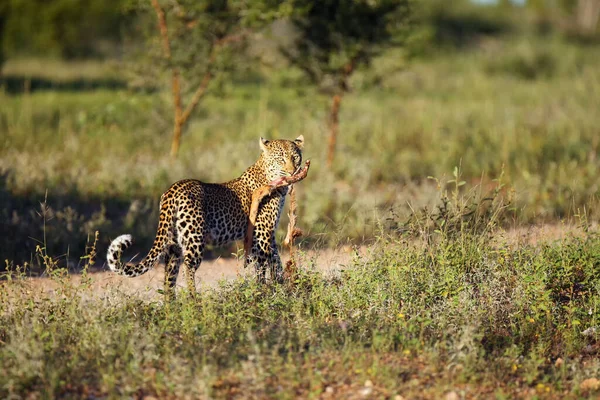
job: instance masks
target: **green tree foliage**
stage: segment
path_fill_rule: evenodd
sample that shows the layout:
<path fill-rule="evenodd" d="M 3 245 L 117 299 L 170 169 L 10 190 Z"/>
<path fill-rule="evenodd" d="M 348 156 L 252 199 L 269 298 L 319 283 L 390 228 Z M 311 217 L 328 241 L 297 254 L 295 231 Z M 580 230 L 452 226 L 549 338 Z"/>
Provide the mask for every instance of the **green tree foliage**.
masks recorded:
<path fill-rule="evenodd" d="M 164 14 L 165 26 L 160 28 L 155 8 L 152 0 L 133 0 L 129 5 L 137 14 L 137 25 L 134 30 L 140 33 L 147 41 L 133 56 L 141 76 L 150 81 L 155 85 L 166 71 L 170 76 L 170 68 L 176 67 L 183 78 L 182 90 L 183 94 L 191 94 L 201 82 L 206 72 L 211 71 L 220 77 L 226 72 L 230 72 L 241 66 L 240 59 L 244 54 L 243 50 L 248 40 L 256 29 L 272 21 L 285 12 L 284 2 L 262 0 L 249 2 L 245 1 L 201 0 L 156 1 Z M 170 52 L 170 56 L 165 55 L 163 28 L 167 30 Z"/>
<path fill-rule="evenodd" d="M 598 34 L 598 25 L 600 21 L 600 0 L 561 0 L 555 1 L 533 0 L 529 0 L 526 4 L 535 14 L 538 19 L 546 23 L 546 26 L 556 28 L 565 33 L 572 38 L 580 37 L 580 39 L 591 38 Z"/>
<path fill-rule="evenodd" d="M 0 3 L 0 38 L 5 37 L 5 30 L 8 14 L 8 3 Z M 2 74 L 2 66 L 4 62 L 4 46 L 2 40 L 0 40 L 0 78 Z"/>
<path fill-rule="evenodd" d="M 338 117 L 342 95 L 349 90 L 348 79 L 358 66 L 369 64 L 372 58 L 391 46 L 398 45 L 402 42 L 403 34 L 407 32 L 410 4 L 410 0 L 324 0 L 320 1 L 302 0 L 292 0 L 291 5 L 295 11 L 290 17 L 297 31 L 294 47 L 281 49 L 285 57 L 294 65 L 303 70 L 313 83 L 333 95 L 329 120 L 330 133 L 329 138 L 328 165 L 332 165 L 334 150 L 337 141 Z"/>
<path fill-rule="evenodd" d="M 287 2 L 268 0 L 256 0 L 251 2 L 239 0 L 181 0 L 177 1 L 135 0 L 132 5 L 139 15 L 140 29 L 148 39 L 148 46 L 144 47 L 144 56 L 138 53 L 136 62 L 141 68 L 142 75 L 154 82 L 165 81 L 165 75 L 169 76 L 171 86 L 174 109 L 173 137 L 171 147 L 171 155 L 176 156 L 179 148 L 182 131 L 192 112 L 215 81 L 227 79 L 228 74 L 246 66 L 244 46 L 256 30 L 270 23 L 274 20 L 291 14 L 292 10 Z"/>
<path fill-rule="evenodd" d="M 0 4 L 0 21 L 1 45 L 7 56 L 19 55 L 56 56 L 67 58 L 78 58 L 102 55 L 102 42 L 114 44 L 120 40 L 120 28 L 129 18 L 123 11 L 124 0 L 3 0 Z"/>
<path fill-rule="evenodd" d="M 408 0 L 325 0 L 316 2 L 308 0 L 293 0 L 291 4 L 295 11 L 291 19 L 298 31 L 296 46 L 292 49 L 282 49 L 283 54 L 295 65 L 301 68 L 315 84 L 328 84 L 329 88 L 339 91 L 345 91 L 347 87 L 346 76 L 362 64 L 368 64 L 373 57 L 389 46 L 401 44 L 402 33 L 407 31 L 407 23 L 410 9 Z"/>

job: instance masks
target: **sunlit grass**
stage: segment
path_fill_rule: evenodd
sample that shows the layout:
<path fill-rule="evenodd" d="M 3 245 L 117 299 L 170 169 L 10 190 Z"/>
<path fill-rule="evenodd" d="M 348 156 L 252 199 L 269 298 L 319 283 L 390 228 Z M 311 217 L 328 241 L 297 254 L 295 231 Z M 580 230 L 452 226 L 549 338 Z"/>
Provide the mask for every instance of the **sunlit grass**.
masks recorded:
<path fill-rule="evenodd" d="M 32 58 L 17 58 L 7 60 L 2 67 L 2 73 L 5 77 L 15 76 L 29 78 L 42 78 L 54 81 L 63 82 L 78 79 L 104 79 L 118 76 L 118 71 L 114 62 L 101 62 L 97 60 L 85 61 L 64 61 L 57 59 L 52 59 L 46 58 L 42 59 Z"/>
<path fill-rule="evenodd" d="M 25 243 L 39 224 L 29 215 L 48 190 L 48 205 L 58 209 L 77 203 L 89 206 L 72 206 L 78 216 L 80 235 L 88 233 L 85 223 L 93 212 L 102 224 L 89 223 L 109 237 L 128 229 L 145 244 L 153 236 L 159 195 L 175 180 L 192 177 L 215 183 L 236 177 L 258 157 L 258 137 L 293 138 L 302 133 L 306 139 L 305 157 L 314 160 L 309 178 L 300 185 L 300 224 L 325 243 L 372 238 L 379 220 L 388 218 L 390 209 L 407 219 L 411 207 L 433 206 L 438 197 L 431 176 L 443 180 L 459 165 L 468 188 L 480 184 L 487 192 L 502 173 L 507 190 L 514 190 L 514 211 L 510 223 L 568 220 L 580 214 L 595 219 L 600 187 L 598 117 L 600 85 L 599 54 L 595 48 L 570 46 L 556 39 L 523 38 L 492 42 L 475 49 L 412 62 L 398 62 L 394 52 L 376 62 L 373 71 L 358 71 L 353 80 L 354 91 L 344 97 L 341 110 L 341 131 L 335 164 L 330 172 L 324 166 L 328 99 L 286 70 L 258 84 L 225 85 L 218 96 L 207 96 L 184 134 L 180 157 L 173 163 L 169 158 L 171 111 L 168 91 L 145 94 L 125 91 L 61 92 L 37 92 L 19 95 L 0 94 L 0 168 L 5 196 L 4 213 L 17 221 Z M 554 67 L 540 76 L 526 77 L 518 70 L 536 62 L 539 54 Z M 144 205 L 137 221 L 128 209 L 133 200 Z M 66 251 L 66 244 L 54 242 L 56 252 Z M 24 259 L 20 251 L 8 257 Z M 80 241 L 70 246 L 80 248 Z"/>

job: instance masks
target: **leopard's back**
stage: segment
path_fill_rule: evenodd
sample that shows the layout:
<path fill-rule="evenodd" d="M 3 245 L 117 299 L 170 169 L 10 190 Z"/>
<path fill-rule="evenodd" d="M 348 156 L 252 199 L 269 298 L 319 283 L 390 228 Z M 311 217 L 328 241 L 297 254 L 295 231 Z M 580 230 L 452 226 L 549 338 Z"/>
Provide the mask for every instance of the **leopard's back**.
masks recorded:
<path fill-rule="evenodd" d="M 242 182 L 220 184 L 208 183 L 190 179 L 177 182 L 163 194 L 161 202 L 161 213 L 172 213 L 175 218 L 174 226 L 176 230 L 175 235 L 184 237 L 190 235 L 190 225 L 194 223 L 200 223 L 204 228 L 203 236 L 206 244 L 223 245 L 233 241 L 243 239 L 246 231 L 252 191 L 250 187 Z"/>

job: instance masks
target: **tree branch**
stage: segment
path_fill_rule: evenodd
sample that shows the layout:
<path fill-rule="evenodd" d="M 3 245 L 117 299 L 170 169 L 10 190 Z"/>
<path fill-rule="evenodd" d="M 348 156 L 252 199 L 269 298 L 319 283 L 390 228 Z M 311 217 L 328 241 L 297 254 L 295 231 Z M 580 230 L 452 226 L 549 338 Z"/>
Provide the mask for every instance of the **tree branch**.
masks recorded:
<path fill-rule="evenodd" d="M 182 113 L 180 77 L 179 69 L 173 65 L 171 49 L 165 13 L 158 2 L 158 0 L 151 0 L 151 3 L 156 13 L 160 32 L 162 40 L 162 44 L 165 58 L 168 62 L 172 77 L 172 93 L 175 112 L 172 144 L 171 149 L 171 156 L 174 157 L 178 152 L 182 123 L 181 121 Z"/>
<path fill-rule="evenodd" d="M 172 55 L 165 12 L 161 7 L 158 0 L 150 0 L 157 16 L 159 29 L 161 34 L 164 56 L 167 61 L 172 77 L 172 93 L 175 113 L 174 117 L 173 136 L 171 146 L 171 156 L 176 157 L 180 146 L 180 140 L 183 127 L 188 120 L 194 109 L 206 93 L 209 83 L 213 77 L 212 68 L 216 58 L 217 49 L 218 49 L 230 43 L 241 41 L 247 36 L 250 31 L 244 30 L 236 34 L 231 35 L 227 35 L 214 41 L 211 47 L 210 55 L 207 64 L 205 73 L 199 86 L 194 93 L 187 106 L 183 111 L 179 69 L 173 64 Z M 184 14 L 179 10 L 179 18 Z"/>
<path fill-rule="evenodd" d="M 244 30 L 243 32 L 233 35 L 229 35 L 215 41 L 213 44 L 208 63 L 207 64 L 207 69 L 199 86 L 196 90 L 185 110 L 181 116 L 181 125 L 185 124 L 196 106 L 203 97 L 209 84 L 213 77 L 211 69 L 215 61 L 216 57 L 217 49 L 231 43 L 237 42 L 243 40 L 249 32 Z"/>
<path fill-rule="evenodd" d="M 182 125 L 186 123 L 189 117 L 199 102 L 205 94 L 208 86 L 212 78 L 212 74 L 209 69 L 205 74 L 200 85 L 195 92 L 192 98 L 184 111 L 181 116 L 181 121 L 180 121 Z"/>

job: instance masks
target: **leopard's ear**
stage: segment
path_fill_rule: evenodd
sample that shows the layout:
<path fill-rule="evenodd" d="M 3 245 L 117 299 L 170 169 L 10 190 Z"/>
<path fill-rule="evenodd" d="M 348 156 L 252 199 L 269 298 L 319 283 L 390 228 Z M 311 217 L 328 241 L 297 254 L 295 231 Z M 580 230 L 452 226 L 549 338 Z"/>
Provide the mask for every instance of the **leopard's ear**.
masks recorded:
<path fill-rule="evenodd" d="M 262 137 L 260 137 L 259 144 L 262 151 L 265 152 L 267 150 L 266 146 L 269 142 L 269 140 L 267 140 Z"/>
<path fill-rule="evenodd" d="M 294 141 L 295 144 L 301 149 L 303 148 L 304 142 L 304 137 L 303 135 L 299 135 Z"/>

